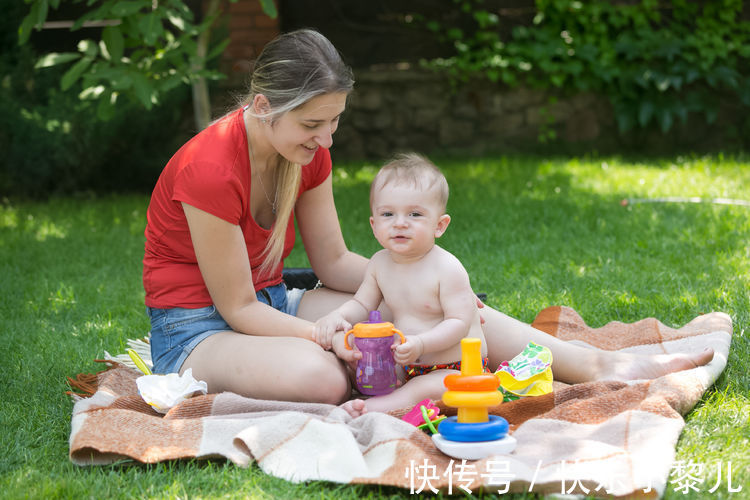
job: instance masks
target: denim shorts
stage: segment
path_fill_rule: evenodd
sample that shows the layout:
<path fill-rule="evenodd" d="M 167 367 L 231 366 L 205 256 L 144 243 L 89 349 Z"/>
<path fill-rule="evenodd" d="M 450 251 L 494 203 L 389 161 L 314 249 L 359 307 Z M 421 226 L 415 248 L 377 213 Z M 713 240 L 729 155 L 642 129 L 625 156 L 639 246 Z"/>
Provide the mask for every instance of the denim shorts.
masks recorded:
<path fill-rule="evenodd" d="M 179 308 L 161 309 L 147 307 L 146 310 L 151 322 L 150 342 L 153 367 L 152 371 L 158 374 L 177 373 L 188 356 L 201 341 L 214 334 L 232 329 L 221 316 L 214 305 L 206 307 L 194 309 Z M 295 316 L 305 289 L 289 289 L 282 283 L 259 290 L 256 295 L 259 301 L 267 304 L 282 312 Z"/>

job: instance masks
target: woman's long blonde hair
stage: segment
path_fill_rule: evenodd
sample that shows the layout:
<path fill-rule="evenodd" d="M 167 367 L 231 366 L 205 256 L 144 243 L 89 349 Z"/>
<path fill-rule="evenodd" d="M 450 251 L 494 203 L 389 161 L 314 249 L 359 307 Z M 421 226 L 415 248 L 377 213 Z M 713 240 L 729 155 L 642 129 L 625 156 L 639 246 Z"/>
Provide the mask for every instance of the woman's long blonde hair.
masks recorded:
<path fill-rule="evenodd" d="M 249 106 L 246 112 L 255 117 L 271 120 L 271 125 L 285 113 L 298 108 L 317 96 L 330 93 L 351 92 L 354 82 L 351 69 L 345 64 L 337 50 L 325 36 L 313 30 L 305 29 L 282 34 L 266 45 L 255 63 L 250 82 L 250 92 L 241 99 L 241 105 L 245 106 L 252 103 L 255 96 L 262 93 L 270 104 L 270 113 L 258 115 Z M 276 172 L 276 220 L 264 252 L 265 256 L 259 270 L 261 274 L 272 271 L 282 259 L 288 222 L 296 202 L 301 179 L 301 166 L 281 156 Z"/>

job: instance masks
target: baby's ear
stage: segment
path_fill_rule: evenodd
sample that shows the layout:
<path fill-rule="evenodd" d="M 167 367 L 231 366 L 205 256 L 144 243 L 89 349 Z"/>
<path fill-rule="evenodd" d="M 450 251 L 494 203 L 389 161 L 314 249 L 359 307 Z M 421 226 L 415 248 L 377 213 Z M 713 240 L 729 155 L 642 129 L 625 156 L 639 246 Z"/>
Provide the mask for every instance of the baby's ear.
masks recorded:
<path fill-rule="evenodd" d="M 437 226 L 435 232 L 435 237 L 438 238 L 442 236 L 446 230 L 452 218 L 447 214 L 443 214 L 438 220 Z"/>

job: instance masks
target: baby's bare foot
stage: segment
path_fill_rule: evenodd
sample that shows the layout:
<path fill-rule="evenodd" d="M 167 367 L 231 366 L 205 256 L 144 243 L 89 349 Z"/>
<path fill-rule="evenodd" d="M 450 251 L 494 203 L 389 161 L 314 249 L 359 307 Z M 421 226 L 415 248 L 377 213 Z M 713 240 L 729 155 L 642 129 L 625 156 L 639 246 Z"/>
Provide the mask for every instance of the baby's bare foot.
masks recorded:
<path fill-rule="evenodd" d="M 623 356 L 605 368 L 600 379 L 605 380 L 622 380 L 653 379 L 670 373 L 694 368 L 705 365 L 713 359 L 714 353 L 713 349 L 707 348 L 700 353 L 686 354 L 636 355 Z"/>
<path fill-rule="evenodd" d="M 349 413 L 350 417 L 356 418 L 367 413 L 367 409 L 364 401 L 359 399 L 347 401 L 340 405 L 340 407 Z"/>

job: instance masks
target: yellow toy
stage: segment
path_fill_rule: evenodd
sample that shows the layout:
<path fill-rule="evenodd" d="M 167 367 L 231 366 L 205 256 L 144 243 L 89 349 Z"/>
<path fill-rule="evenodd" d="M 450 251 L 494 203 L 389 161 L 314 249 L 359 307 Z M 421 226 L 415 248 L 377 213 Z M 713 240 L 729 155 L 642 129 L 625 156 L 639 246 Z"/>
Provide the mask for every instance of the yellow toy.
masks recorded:
<path fill-rule="evenodd" d="M 498 391 L 499 381 L 495 375 L 483 373 L 481 358 L 481 340 L 474 338 L 466 338 L 461 340 L 461 375 L 452 374 L 445 377 L 444 383 L 448 389 L 443 396 L 443 401 L 446 405 L 457 408 L 457 416 L 448 418 L 440 423 L 437 434 L 432 435 L 433 442 L 442 452 L 455 458 L 476 460 L 493 454 L 506 454 L 512 452 L 516 445 L 516 439 L 508 435 L 508 423 L 504 418 L 489 414 L 488 408 L 502 403 L 503 395 Z"/>

